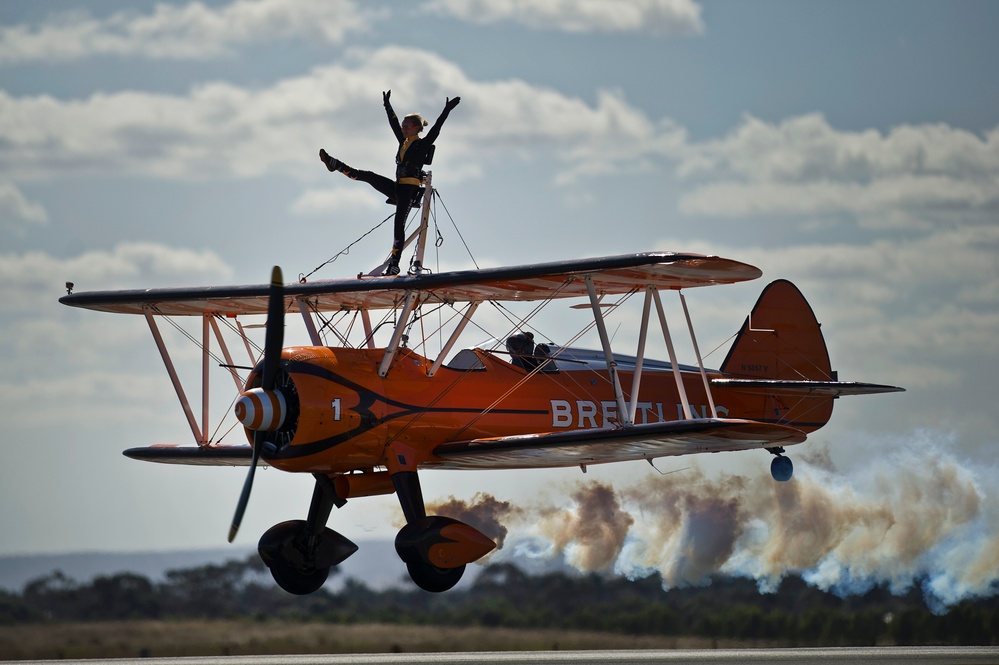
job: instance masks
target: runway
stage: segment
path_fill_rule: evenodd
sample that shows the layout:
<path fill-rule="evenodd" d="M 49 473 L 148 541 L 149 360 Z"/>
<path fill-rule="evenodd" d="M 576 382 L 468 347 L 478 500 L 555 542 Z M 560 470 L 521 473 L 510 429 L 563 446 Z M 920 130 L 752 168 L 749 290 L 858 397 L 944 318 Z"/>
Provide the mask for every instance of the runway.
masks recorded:
<path fill-rule="evenodd" d="M 884 665 L 911 665 L 915 663 L 933 665 L 999 665 L 999 647 L 884 647 L 879 648 L 756 649 L 720 650 L 580 651 L 494 652 L 391 654 L 254 656 L 120 659 L 107 661 L 119 665 L 398 665 L 406 664 L 447 665 L 583 664 L 590 665 L 619 665 L 626 664 L 649 665 L 716 665 L 754 662 L 810 665 L 828 663 L 874 663 Z M 57 661 L 19 661 L 23 663 L 74 663 L 92 665 L 92 660 L 61 660 Z"/>

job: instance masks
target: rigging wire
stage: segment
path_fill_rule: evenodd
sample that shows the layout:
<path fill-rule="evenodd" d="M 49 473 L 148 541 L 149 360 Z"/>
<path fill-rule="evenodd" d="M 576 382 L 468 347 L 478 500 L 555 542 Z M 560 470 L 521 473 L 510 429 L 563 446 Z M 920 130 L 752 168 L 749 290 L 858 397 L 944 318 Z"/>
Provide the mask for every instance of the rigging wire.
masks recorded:
<path fill-rule="evenodd" d="M 307 274 L 299 273 L 299 279 L 300 283 L 305 283 L 307 279 L 321 269 L 337 260 L 341 256 L 349 254 L 351 248 L 380 227 L 386 222 L 394 217 L 394 213 L 388 216 L 379 223 L 366 232 L 339 252 L 315 268 Z"/>
<path fill-rule="evenodd" d="M 480 268 L 468 245 L 463 237 L 446 205 L 435 188 L 434 192 L 441 205 L 444 209 L 456 232 L 470 258 L 477 269 L 481 269 Z M 437 233 L 440 240 L 437 244 L 438 248 L 443 241 L 443 239 L 438 229 Z M 435 219 L 435 230 L 436 228 L 436 217 Z"/>
<path fill-rule="evenodd" d="M 431 194 L 433 206 L 430 211 L 434 224 L 435 239 L 434 246 L 439 249 L 444 244 L 444 238 L 437 222 L 436 206 L 438 202 L 444 210 L 464 248 L 476 269 L 481 269 L 476 260 L 449 210 L 443 200 L 437 188 L 431 187 Z M 394 217 L 394 213 L 388 216 L 337 253 L 307 273 L 299 273 L 299 282 L 304 283 L 314 274 L 325 267 L 333 263 L 339 258 L 348 254 L 353 247 Z M 419 219 L 421 208 L 417 207 L 412 209 L 418 212 L 414 218 L 411 214 L 407 222 L 408 227 L 413 218 Z M 437 272 L 440 271 L 438 251 L 437 258 Z"/>
<path fill-rule="evenodd" d="M 538 365 L 520 380 L 462 427 L 456 434 L 455 438 L 465 431 L 493 410 L 499 404 L 513 393 L 527 381 L 541 370 L 542 365 Z M 556 361 L 560 353 L 596 326 L 597 321 L 593 320 L 570 339 L 568 344 L 560 347 L 556 353 L 550 357 Z M 637 292 L 633 290 L 623 295 L 613 306 L 618 307 Z M 584 387 L 573 377 L 573 379 L 586 395 L 591 395 L 590 391 Z M 603 372 L 593 370 L 596 374 L 601 375 L 603 379 L 609 382 L 609 377 L 603 376 Z M 550 299 L 543 302 L 536 311 L 554 300 Z M 569 279 L 561 286 L 559 290 L 563 289 L 573 280 Z M 530 317 L 534 316 L 533 312 Z"/>

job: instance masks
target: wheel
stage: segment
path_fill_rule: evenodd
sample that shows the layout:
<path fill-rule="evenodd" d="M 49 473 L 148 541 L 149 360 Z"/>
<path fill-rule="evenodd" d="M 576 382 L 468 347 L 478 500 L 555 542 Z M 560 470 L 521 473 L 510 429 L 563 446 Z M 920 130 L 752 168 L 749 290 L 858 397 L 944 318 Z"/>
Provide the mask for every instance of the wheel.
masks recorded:
<path fill-rule="evenodd" d="M 275 562 L 269 569 L 276 583 L 287 592 L 297 595 L 309 595 L 322 587 L 329 575 L 330 567 L 317 569 L 310 573 L 303 573 L 292 566 L 281 562 Z"/>
<path fill-rule="evenodd" d="M 436 593 L 447 591 L 455 586 L 461 579 L 465 570 L 465 564 L 455 568 L 439 568 L 420 561 L 409 561 L 407 566 L 411 579 L 423 590 Z"/>
<path fill-rule="evenodd" d="M 298 595 L 310 594 L 321 588 L 329 574 L 331 567 L 340 563 L 357 550 L 357 546 L 340 534 L 327 528 L 322 531 L 317 547 L 308 552 L 304 540 L 306 536 L 306 521 L 292 520 L 273 526 L 262 535 L 258 543 L 258 553 L 279 586 L 287 592 Z"/>
<path fill-rule="evenodd" d="M 771 466 L 771 473 L 773 478 L 779 482 L 785 482 L 791 479 L 793 472 L 793 465 L 791 460 L 783 455 L 776 455 L 772 461 Z"/>

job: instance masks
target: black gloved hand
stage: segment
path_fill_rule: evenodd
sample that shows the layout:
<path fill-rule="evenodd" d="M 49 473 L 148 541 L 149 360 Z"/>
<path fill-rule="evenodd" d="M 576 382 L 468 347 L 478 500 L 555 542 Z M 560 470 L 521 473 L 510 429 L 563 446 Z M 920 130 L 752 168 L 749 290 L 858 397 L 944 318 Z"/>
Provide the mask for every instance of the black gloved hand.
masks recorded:
<path fill-rule="evenodd" d="M 391 94 L 391 90 L 388 91 L 384 91 L 383 94 L 383 104 L 388 107 L 389 103 L 389 99 Z"/>
<path fill-rule="evenodd" d="M 445 110 L 449 112 L 460 103 L 460 97 L 453 98 L 446 98 Z"/>

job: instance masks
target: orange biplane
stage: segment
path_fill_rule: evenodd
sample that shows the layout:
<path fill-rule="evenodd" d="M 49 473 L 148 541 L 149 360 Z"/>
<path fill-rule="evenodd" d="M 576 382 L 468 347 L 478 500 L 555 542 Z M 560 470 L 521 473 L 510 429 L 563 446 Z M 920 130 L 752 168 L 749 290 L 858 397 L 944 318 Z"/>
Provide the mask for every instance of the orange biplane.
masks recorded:
<path fill-rule="evenodd" d="M 228 539 L 232 540 L 243 516 L 258 463 L 315 477 L 315 488 L 307 519 L 280 523 L 263 534 L 257 549 L 279 585 L 290 593 L 307 594 L 320 588 L 331 570 L 358 549 L 349 539 L 325 526 L 333 507 L 357 497 L 396 493 L 406 521 L 396 538 L 396 549 L 416 584 L 427 591 L 445 591 L 458 583 L 466 566 L 494 549 L 494 542 L 471 526 L 446 517 L 427 515 L 418 474 L 420 469 L 516 469 L 578 466 L 709 452 L 764 449 L 774 455 L 771 470 L 776 481 L 790 480 L 793 466 L 784 451 L 827 423 L 837 396 L 900 391 L 893 386 L 839 381 L 831 366 L 820 327 L 808 303 L 794 285 L 781 279 L 766 287 L 717 371 L 703 367 L 682 289 L 752 280 L 763 274 L 754 266 L 715 256 L 654 252 L 521 266 L 431 274 L 417 266 L 409 275 L 285 284 L 277 267 L 269 285 L 255 285 L 72 293 L 61 298 L 64 305 L 145 316 L 195 436 L 196 446 L 155 446 L 125 450 L 130 458 L 164 463 L 250 466 Z M 600 350 L 534 343 L 521 320 L 497 342 L 451 353 L 480 304 L 513 301 L 546 302 L 582 298 L 600 339 Z M 203 317 L 203 423 L 197 422 L 156 324 L 157 317 Z M 214 332 L 240 394 L 233 410 L 249 441 L 235 445 L 209 441 L 207 418 L 210 330 Z M 219 330 L 219 321 L 267 314 L 262 357 L 242 379 Z M 614 353 L 605 324 L 606 299 L 636 294 L 644 298 L 636 355 Z M 429 308 L 440 308 L 451 316 L 450 330 L 436 354 L 421 355 L 407 345 L 412 325 Z M 678 364 L 660 293 L 678 292 L 698 365 Z M 288 311 L 300 312 L 312 344 L 283 348 L 284 316 Z M 670 358 L 668 363 L 644 358 L 649 324 L 658 320 Z M 370 316 L 384 311 L 387 342 L 378 345 Z M 323 332 L 337 335 L 338 346 L 324 344 Z"/>

